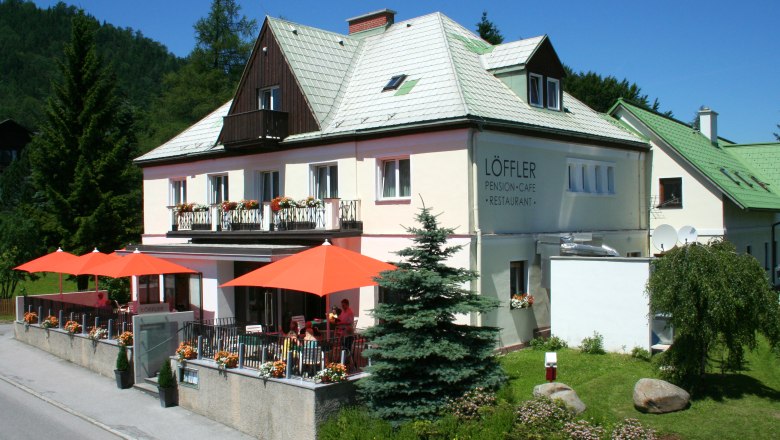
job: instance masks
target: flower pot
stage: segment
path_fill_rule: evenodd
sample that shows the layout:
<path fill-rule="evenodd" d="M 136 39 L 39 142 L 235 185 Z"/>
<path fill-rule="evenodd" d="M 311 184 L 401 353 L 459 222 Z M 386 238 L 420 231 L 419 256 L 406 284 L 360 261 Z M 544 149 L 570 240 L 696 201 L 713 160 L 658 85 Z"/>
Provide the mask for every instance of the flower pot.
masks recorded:
<path fill-rule="evenodd" d="M 158 391 L 161 407 L 165 408 L 177 405 L 176 404 L 176 387 L 164 388 L 158 387 Z"/>
<path fill-rule="evenodd" d="M 127 389 L 133 386 L 133 379 L 131 370 L 115 370 L 115 376 L 118 389 Z"/>

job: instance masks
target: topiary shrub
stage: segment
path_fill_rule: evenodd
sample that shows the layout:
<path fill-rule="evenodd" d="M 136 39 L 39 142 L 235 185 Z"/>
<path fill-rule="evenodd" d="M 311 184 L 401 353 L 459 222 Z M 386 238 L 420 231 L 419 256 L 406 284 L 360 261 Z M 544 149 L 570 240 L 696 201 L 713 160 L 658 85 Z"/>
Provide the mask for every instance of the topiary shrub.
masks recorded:
<path fill-rule="evenodd" d="M 598 333 L 594 331 L 593 337 L 587 337 L 583 339 L 580 348 L 581 352 L 591 354 L 604 354 L 606 353 L 603 346 L 603 336 Z"/>
<path fill-rule="evenodd" d="M 124 345 L 120 345 L 116 360 L 116 370 L 125 371 L 129 369 L 129 363 L 127 357 L 127 350 Z"/>
<path fill-rule="evenodd" d="M 158 375 L 158 386 L 161 388 L 172 388 L 176 386 L 176 380 L 174 376 L 173 372 L 170 366 L 170 362 L 167 358 L 162 366 Z"/>

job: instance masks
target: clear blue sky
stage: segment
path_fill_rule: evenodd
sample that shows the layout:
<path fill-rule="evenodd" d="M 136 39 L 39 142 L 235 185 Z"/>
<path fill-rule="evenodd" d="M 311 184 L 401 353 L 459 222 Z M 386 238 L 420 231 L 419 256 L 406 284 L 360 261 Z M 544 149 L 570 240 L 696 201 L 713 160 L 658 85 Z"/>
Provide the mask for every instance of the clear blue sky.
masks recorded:
<path fill-rule="evenodd" d="M 239 0 L 244 14 L 262 24 L 264 16 L 269 15 L 336 32 L 348 32 L 345 19 L 383 8 L 395 9 L 397 21 L 439 11 L 472 30 L 484 9 L 508 41 L 545 34 L 549 36 L 562 61 L 577 70 L 589 70 L 635 81 L 645 93 L 660 100 L 663 110 L 671 110 L 678 119 L 689 122 L 700 105 L 707 105 L 719 113 L 719 135 L 740 143 L 774 141 L 773 132 L 780 132 L 776 125 L 780 122 L 780 38 L 777 31 L 780 20 L 780 0 L 745 0 L 738 2 L 722 0 L 585 1 L 529 2 L 514 0 L 490 0 L 478 2 L 471 0 L 390 0 L 328 1 L 294 0 L 279 1 Z M 100 20 L 122 27 L 130 27 L 163 44 L 180 57 L 187 55 L 194 46 L 193 24 L 208 13 L 211 0 L 67 0 Z M 34 0 L 41 8 L 55 4 L 56 0 Z"/>

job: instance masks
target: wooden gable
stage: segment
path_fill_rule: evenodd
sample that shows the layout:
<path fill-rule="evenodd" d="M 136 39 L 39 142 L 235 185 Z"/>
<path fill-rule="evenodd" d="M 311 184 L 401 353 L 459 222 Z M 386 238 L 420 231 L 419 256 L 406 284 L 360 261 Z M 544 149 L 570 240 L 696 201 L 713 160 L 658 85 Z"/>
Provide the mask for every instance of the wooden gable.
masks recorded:
<path fill-rule="evenodd" d="M 224 142 L 233 136 L 226 131 L 230 129 L 227 123 L 230 118 L 257 112 L 260 108 L 258 95 L 260 90 L 279 86 L 281 98 L 280 106 L 277 112 L 286 113 L 286 132 L 284 136 L 321 130 L 319 125 L 284 55 L 275 38 L 271 29 L 266 21 L 255 44 L 254 48 L 243 74 L 226 119 L 226 124 L 220 136 L 220 142 Z M 243 142 L 241 146 L 251 146 L 252 142 Z"/>
<path fill-rule="evenodd" d="M 537 73 L 548 77 L 560 79 L 564 78 L 566 74 L 562 64 L 549 39 L 546 37 L 527 62 L 526 65 L 529 72 Z"/>

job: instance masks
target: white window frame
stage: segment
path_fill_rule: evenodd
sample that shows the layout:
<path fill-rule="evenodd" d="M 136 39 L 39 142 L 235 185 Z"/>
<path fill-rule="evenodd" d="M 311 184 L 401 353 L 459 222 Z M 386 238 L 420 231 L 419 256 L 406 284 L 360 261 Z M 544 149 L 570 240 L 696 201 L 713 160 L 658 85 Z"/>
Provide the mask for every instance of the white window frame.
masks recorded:
<path fill-rule="evenodd" d="M 279 170 L 264 170 L 262 171 L 256 171 L 256 198 L 261 203 L 266 202 L 270 202 L 274 197 L 283 195 L 282 186 L 281 174 Z M 270 194 L 271 198 L 267 200 L 264 197 L 266 184 L 265 177 L 269 175 L 271 187 Z M 277 185 L 274 188 L 274 174 L 276 174 Z"/>
<path fill-rule="evenodd" d="M 399 156 L 395 157 L 386 157 L 377 160 L 377 200 L 410 200 L 412 192 L 411 187 L 411 161 L 409 156 Z M 385 164 L 391 162 L 395 162 L 394 171 L 394 191 L 393 195 L 386 196 L 384 193 L 386 176 L 385 173 Z M 400 196 L 401 188 L 401 171 L 400 162 L 405 160 L 409 162 L 409 195 Z"/>
<path fill-rule="evenodd" d="M 311 183 L 310 188 L 313 195 L 317 198 L 323 199 L 328 198 L 339 198 L 338 177 L 338 162 L 332 162 L 330 163 L 324 163 L 312 164 L 310 168 L 310 178 Z M 325 197 L 320 197 L 320 191 L 319 170 L 323 168 L 327 168 L 326 179 Z M 333 193 L 332 170 L 335 166 L 336 171 L 335 184 L 335 196 Z"/>
<path fill-rule="evenodd" d="M 544 79 L 542 75 L 537 74 L 533 73 L 529 73 L 528 88 L 528 101 L 531 106 L 542 108 L 544 107 Z M 538 98 L 538 102 L 534 102 L 532 98 L 533 79 L 535 78 L 538 80 L 536 89 Z"/>
<path fill-rule="evenodd" d="M 178 204 L 182 204 L 187 203 L 187 182 L 186 178 L 171 178 L 169 181 L 169 206 L 175 206 Z"/>
<path fill-rule="evenodd" d="M 215 205 L 221 203 L 222 201 L 229 200 L 229 181 L 227 172 L 222 174 L 214 174 L 208 175 L 208 190 L 207 199 L 211 205 Z M 215 181 L 219 178 L 220 180 L 219 184 L 222 197 L 222 200 L 217 200 L 216 194 Z"/>
<path fill-rule="evenodd" d="M 279 86 L 270 87 L 259 89 L 257 98 L 258 100 L 258 109 L 265 110 L 280 111 L 281 103 L 281 92 Z M 265 100 L 266 92 L 269 96 L 270 105 L 266 107 Z"/>
<path fill-rule="evenodd" d="M 518 261 L 510 261 L 510 267 L 509 271 L 510 279 L 509 288 L 510 286 L 510 300 L 512 295 L 519 294 L 525 294 L 529 293 L 528 274 L 528 267 L 527 260 L 520 260 Z M 521 287 L 518 291 L 512 291 L 512 285 L 514 284 L 516 288 Z M 518 286 L 518 284 L 522 284 L 522 286 Z"/>
<path fill-rule="evenodd" d="M 553 110 L 560 110 L 560 80 L 552 78 L 546 78 L 546 85 L 545 89 L 546 93 L 546 108 Z M 550 92 L 550 85 L 554 85 L 554 93 Z M 554 102 L 550 103 L 552 98 L 554 98 Z"/>
<path fill-rule="evenodd" d="M 615 164 L 611 162 L 597 161 L 583 159 L 567 158 L 566 186 L 567 192 L 574 194 L 585 194 L 607 196 L 615 195 Z"/>

